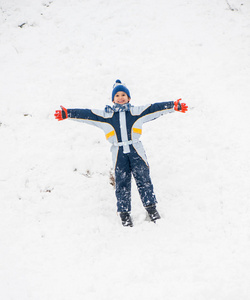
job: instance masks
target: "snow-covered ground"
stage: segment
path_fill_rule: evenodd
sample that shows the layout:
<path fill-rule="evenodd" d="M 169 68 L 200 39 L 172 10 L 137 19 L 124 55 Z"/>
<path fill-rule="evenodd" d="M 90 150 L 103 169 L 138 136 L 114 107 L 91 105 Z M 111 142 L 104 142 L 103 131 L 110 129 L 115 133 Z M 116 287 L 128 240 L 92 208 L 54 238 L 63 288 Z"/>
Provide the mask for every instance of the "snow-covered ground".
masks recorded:
<path fill-rule="evenodd" d="M 11 300 L 131 299 L 218 300 L 248 300 L 250 293 L 250 173 L 249 137 L 250 51 L 250 4 L 248 0 L 143 0 L 91 0 L 0 0 L 0 262 L 0 299 Z M 111 153 L 102 131 L 88 125 L 70 121 L 56 122 L 54 112 L 61 104 L 68 108 L 102 108 L 111 101 L 112 86 L 117 77 L 126 83 L 132 95 L 132 104 L 139 105 L 182 98 L 190 108 L 188 114 L 172 113 L 144 125 L 142 139 L 151 168 L 151 173 L 162 219 L 156 224 L 148 222 L 134 183 L 132 186 L 134 228 L 123 228 L 116 212 L 116 201 L 113 187 L 110 183 Z"/>

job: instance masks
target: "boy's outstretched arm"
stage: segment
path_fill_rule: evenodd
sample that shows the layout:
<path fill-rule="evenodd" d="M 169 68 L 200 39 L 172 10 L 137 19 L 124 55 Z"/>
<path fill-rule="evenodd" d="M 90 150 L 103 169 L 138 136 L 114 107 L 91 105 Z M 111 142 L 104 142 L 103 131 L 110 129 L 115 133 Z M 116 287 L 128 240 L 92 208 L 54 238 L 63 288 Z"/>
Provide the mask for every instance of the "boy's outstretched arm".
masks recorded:
<path fill-rule="evenodd" d="M 181 98 L 177 100 L 174 102 L 174 109 L 177 111 L 184 113 L 188 110 L 188 106 L 184 103 L 180 103 L 181 99 Z"/>
<path fill-rule="evenodd" d="M 68 116 L 67 109 L 65 107 L 61 106 L 60 105 L 61 109 L 62 110 L 56 110 L 54 115 L 57 120 L 60 121 L 65 119 L 69 117 Z"/>
<path fill-rule="evenodd" d="M 140 115 L 142 117 L 147 116 L 146 122 L 154 119 L 168 112 L 178 111 L 184 113 L 188 110 L 188 106 L 184 103 L 180 103 L 181 99 L 177 99 L 179 100 L 173 101 L 154 103 L 148 106 L 146 106 L 146 109 L 142 106 L 138 108 L 143 110 L 142 111 Z"/>
<path fill-rule="evenodd" d="M 106 123 L 106 120 L 110 118 L 110 113 L 108 117 L 107 117 L 103 115 L 103 111 L 99 110 L 81 109 L 66 109 L 65 107 L 61 106 L 61 110 L 56 110 L 54 115 L 57 120 L 59 121 L 69 118 L 67 119 L 76 120 L 82 122 L 86 122 L 89 124 L 99 127 L 103 127 L 101 126 L 100 126 L 100 122 Z"/>

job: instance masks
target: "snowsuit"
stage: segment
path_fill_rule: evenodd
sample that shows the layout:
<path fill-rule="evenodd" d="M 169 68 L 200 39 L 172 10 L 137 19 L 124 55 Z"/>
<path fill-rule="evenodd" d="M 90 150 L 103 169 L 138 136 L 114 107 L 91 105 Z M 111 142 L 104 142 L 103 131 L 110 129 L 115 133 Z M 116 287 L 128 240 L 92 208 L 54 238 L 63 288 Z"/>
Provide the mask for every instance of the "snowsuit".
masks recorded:
<path fill-rule="evenodd" d="M 113 161 L 113 165 L 115 172 L 117 207 L 118 212 L 131 212 L 131 172 L 135 179 L 140 196 L 144 207 L 157 203 L 153 189 L 149 171 L 149 167 L 144 149 L 139 139 L 142 133 L 142 127 L 143 123 L 153 120 L 166 113 L 174 111 L 174 102 L 170 101 L 168 102 L 156 103 L 143 106 L 131 106 L 127 109 L 121 109 L 118 111 L 113 111 L 111 107 L 107 106 L 104 110 L 74 109 L 67 109 L 68 119 L 73 119 L 96 126 L 104 130 L 107 140 L 112 144 L 111 149 Z"/>

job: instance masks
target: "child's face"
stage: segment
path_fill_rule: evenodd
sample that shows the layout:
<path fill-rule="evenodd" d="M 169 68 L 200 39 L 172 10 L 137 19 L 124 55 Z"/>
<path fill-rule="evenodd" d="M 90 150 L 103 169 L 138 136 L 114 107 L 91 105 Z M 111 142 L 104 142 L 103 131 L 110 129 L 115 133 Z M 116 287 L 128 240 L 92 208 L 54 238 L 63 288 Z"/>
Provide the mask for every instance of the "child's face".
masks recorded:
<path fill-rule="evenodd" d="M 129 102 L 130 100 L 130 99 L 126 93 L 121 91 L 120 91 L 116 93 L 114 97 L 113 103 L 121 104 L 125 104 Z"/>

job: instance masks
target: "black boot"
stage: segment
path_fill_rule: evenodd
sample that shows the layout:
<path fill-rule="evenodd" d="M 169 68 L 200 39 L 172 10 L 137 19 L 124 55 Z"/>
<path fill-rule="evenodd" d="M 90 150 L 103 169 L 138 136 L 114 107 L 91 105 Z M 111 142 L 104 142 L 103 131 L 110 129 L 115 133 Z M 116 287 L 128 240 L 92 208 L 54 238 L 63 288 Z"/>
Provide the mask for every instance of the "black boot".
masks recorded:
<path fill-rule="evenodd" d="M 156 211 L 156 207 L 155 205 L 152 205 L 145 207 L 147 211 L 151 221 L 154 222 L 158 219 L 160 219 L 161 218 L 157 210 Z"/>
<path fill-rule="evenodd" d="M 120 216 L 122 223 L 123 226 L 128 226 L 133 227 L 133 223 L 131 218 L 130 213 L 126 212 L 122 212 L 121 211 Z"/>

